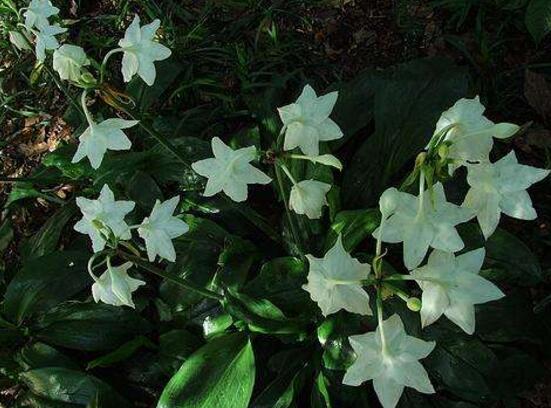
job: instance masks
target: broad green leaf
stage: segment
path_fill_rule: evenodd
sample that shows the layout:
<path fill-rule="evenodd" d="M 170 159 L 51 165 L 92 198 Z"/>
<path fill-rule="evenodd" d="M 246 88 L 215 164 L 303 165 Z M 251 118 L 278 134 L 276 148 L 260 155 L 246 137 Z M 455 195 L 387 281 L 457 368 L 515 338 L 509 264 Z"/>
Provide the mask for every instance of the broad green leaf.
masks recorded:
<path fill-rule="evenodd" d="M 218 285 L 225 286 L 233 288 L 237 288 L 243 285 L 247 278 L 250 270 L 253 264 L 260 256 L 254 245 L 250 242 L 240 238 L 232 236 L 226 241 L 224 249 L 219 256 L 218 263 L 220 269 L 217 274 L 216 280 Z"/>
<path fill-rule="evenodd" d="M 551 31 L 551 3 L 547 0 L 531 0 L 526 10 L 525 19 L 525 23 L 535 42 L 539 44 L 544 37 Z"/>
<path fill-rule="evenodd" d="M 0 226 L 0 254 L 6 249 L 12 240 L 13 238 L 13 230 L 11 224 L 11 223 L 7 218 Z"/>
<path fill-rule="evenodd" d="M 61 367 L 71 369 L 79 369 L 78 365 L 71 359 L 56 349 L 44 343 L 39 342 L 27 345 L 20 350 L 16 356 L 15 359 L 24 370 L 36 369 L 46 367 Z"/>
<path fill-rule="evenodd" d="M 250 408 L 289 408 L 299 394 L 304 383 L 304 378 L 306 375 L 306 371 L 310 369 L 308 362 L 302 362 L 299 364 L 294 364 L 289 367 L 278 375 L 255 399 L 251 404 Z"/>
<path fill-rule="evenodd" d="M 498 360 L 494 353 L 477 338 L 465 335 L 454 327 L 446 328 L 444 324 L 439 322 L 424 329 L 425 340 L 436 340 L 436 347 L 427 358 L 423 360 L 423 364 L 438 385 L 440 384 L 453 394 L 463 399 L 477 403 L 486 403 L 496 397 L 488 381 L 491 377 L 496 367 Z"/>
<path fill-rule="evenodd" d="M 50 310 L 40 317 L 33 328 L 36 336 L 46 342 L 67 348 L 86 351 L 94 351 L 109 350 L 117 347 L 128 341 L 137 335 L 142 334 L 149 331 L 150 325 L 133 310 L 127 307 L 116 307 L 100 303 L 65 302 Z"/>
<path fill-rule="evenodd" d="M 69 251 L 55 252 L 31 260 L 25 263 L 23 267 L 14 277 L 9 284 L 4 299 L 4 312 L 16 322 L 20 322 L 32 314 L 38 312 L 45 312 L 54 306 L 76 294 L 91 285 L 91 279 L 88 274 L 86 265 L 90 255 L 84 252 Z"/>
<path fill-rule="evenodd" d="M 60 367 L 46 367 L 28 371 L 20 374 L 20 379 L 34 394 L 50 400 L 80 404 L 88 404 L 98 393 L 103 402 L 102 406 L 106 407 L 121 408 L 130 406 L 128 402 L 123 398 L 110 386 L 97 378 L 79 371 Z"/>
<path fill-rule="evenodd" d="M 476 334 L 482 339 L 487 342 L 498 343 L 506 343 L 521 342 L 537 344 L 544 344 L 545 341 L 541 323 L 537 315 L 534 314 L 533 307 L 533 300 L 528 290 L 516 290 L 510 292 L 504 297 L 499 300 L 476 306 Z"/>
<path fill-rule="evenodd" d="M 75 404 L 52 400 L 43 398 L 29 391 L 27 391 L 17 396 L 16 405 L 14 405 L 18 408 L 22 407 L 29 408 L 81 408 L 84 406 L 80 404 Z"/>
<path fill-rule="evenodd" d="M 133 98 L 138 107 L 139 111 L 144 112 L 161 97 L 182 71 L 183 67 L 173 59 L 171 59 L 155 63 L 157 74 L 155 82 L 152 86 L 148 86 L 137 76 L 129 82 L 127 89 L 128 94 Z"/>
<path fill-rule="evenodd" d="M 87 364 L 86 369 L 89 370 L 98 367 L 107 367 L 129 358 L 142 347 L 155 348 L 155 345 L 147 338 L 143 336 L 139 336 L 122 345 L 113 351 L 107 354 L 94 359 Z"/>
<path fill-rule="evenodd" d="M 230 290 L 226 291 L 226 310 L 234 317 L 246 323 L 251 331 L 270 334 L 289 334 L 303 336 L 304 334 L 306 321 L 296 318 L 289 318 L 284 315 L 282 311 L 269 301 L 265 299 L 254 298 L 247 295 Z"/>
<path fill-rule="evenodd" d="M 255 380 L 255 360 L 252 347 L 248 338 L 239 332 L 216 338 L 191 355 L 169 382 L 165 388 L 156 408 L 248 408 Z"/>
<path fill-rule="evenodd" d="M 393 177 L 397 177 L 399 171 L 408 166 L 412 168 L 415 155 L 424 148 L 432 135 L 437 120 L 442 112 L 450 107 L 459 98 L 465 96 L 468 81 L 465 70 L 457 67 L 447 59 L 439 58 L 428 58 L 413 61 L 397 66 L 374 77 L 373 83 L 374 93 L 374 110 L 375 132 L 357 150 L 349 165 L 345 167 L 343 186 L 343 198 L 348 207 L 373 206 L 384 189 L 392 185 Z"/>
<path fill-rule="evenodd" d="M 126 191 L 129 199 L 135 202 L 139 206 L 146 211 L 150 211 L 155 204 L 156 200 L 160 200 L 163 201 L 163 196 L 162 192 L 154 179 L 146 172 L 138 170 L 132 176 L 125 185 L 126 185 Z"/>
<path fill-rule="evenodd" d="M 175 263 L 171 263 L 167 268 L 167 272 L 189 280 L 198 285 L 205 286 L 210 284 L 218 268 L 218 258 L 224 247 L 227 232 L 211 221 L 197 217 L 188 215 L 183 218 L 191 229 L 185 234 L 173 241 L 177 255 Z M 174 283 L 164 280 L 160 287 L 160 293 L 163 300 L 173 307 L 185 308 L 201 300 L 202 297 Z"/>
<path fill-rule="evenodd" d="M 343 244 L 346 249 L 351 252 L 365 239 L 371 236 L 374 230 L 379 226 L 381 217 L 378 209 L 367 209 L 363 210 L 347 210 L 337 213 L 335 218 L 326 237 L 325 246 L 326 251 L 330 249 L 335 243 L 339 234 L 342 235 Z"/>
<path fill-rule="evenodd" d="M 203 343 L 199 337 L 184 329 L 176 329 L 163 334 L 159 337 L 159 363 L 168 374 L 173 375 L 187 359 L 191 354 L 201 347 Z"/>
<path fill-rule="evenodd" d="M 73 203 L 69 203 L 58 210 L 45 222 L 37 233 L 36 233 L 23 244 L 21 248 L 21 255 L 25 262 L 27 262 L 31 260 L 53 252 L 56 248 L 63 230 L 66 225 L 76 212 L 77 208 Z"/>
<path fill-rule="evenodd" d="M 305 262 L 298 258 L 292 257 L 284 257 L 280 258 L 276 258 L 265 263 L 262 267 L 259 274 L 245 286 L 244 291 L 247 295 L 261 297 L 270 301 L 286 313 L 288 312 L 296 315 L 305 313 L 312 310 L 316 311 L 316 307 L 310 299 L 309 295 L 301 286 L 306 283 L 307 270 L 307 266 Z"/>
<path fill-rule="evenodd" d="M 512 234 L 502 229 L 498 228 L 494 234 L 486 241 L 484 239 L 477 225 L 471 223 L 460 225 L 459 231 L 466 244 L 467 248 L 474 249 L 482 247 L 486 247 L 486 257 L 481 275 L 495 282 L 504 282 L 521 286 L 532 286 L 542 283 L 544 276 L 540 265 L 536 257 L 524 243 Z"/>
<path fill-rule="evenodd" d="M 312 390 L 311 399 L 311 408 L 332 408 L 332 405 L 328 387 L 329 386 L 327 378 L 326 378 L 321 371 L 317 376 L 314 382 Z"/>

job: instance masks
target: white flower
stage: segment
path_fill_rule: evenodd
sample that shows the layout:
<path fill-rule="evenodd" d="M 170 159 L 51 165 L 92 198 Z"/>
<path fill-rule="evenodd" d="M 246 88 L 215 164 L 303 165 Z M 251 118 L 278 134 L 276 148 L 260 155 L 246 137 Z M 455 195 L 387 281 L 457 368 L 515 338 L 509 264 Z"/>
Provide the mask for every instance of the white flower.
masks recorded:
<path fill-rule="evenodd" d="M 140 286 L 145 285 L 145 282 L 137 279 L 131 278 L 127 272 L 133 265 L 130 261 L 117 267 L 111 266 L 98 278 L 92 286 L 92 292 L 95 302 L 101 302 L 115 306 L 120 306 L 124 305 L 135 308 L 132 298 L 132 293 L 137 290 Z"/>
<path fill-rule="evenodd" d="M 494 163 L 489 163 L 469 165 L 467 180 L 471 187 L 466 196 L 463 205 L 475 212 L 483 234 L 487 238 L 494 232 L 497 227 L 502 212 L 514 218 L 525 220 L 534 220 L 537 215 L 526 189 L 544 178 L 550 173 L 546 170 L 519 164 L 513 150 L 508 155 Z"/>
<path fill-rule="evenodd" d="M 131 201 L 115 201 L 113 193 L 107 184 L 103 186 L 98 200 L 92 200 L 81 197 L 77 197 L 76 202 L 83 215 L 82 219 L 75 224 L 74 229 L 79 232 L 89 235 L 92 241 L 94 252 L 98 252 L 104 249 L 106 241 L 101 232 L 107 234 L 106 227 L 109 228 L 116 237 L 122 239 L 131 239 L 131 233 L 128 226 L 124 220 L 125 216 L 134 209 L 135 203 Z"/>
<path fill-rule="evenodd" d="M 422 296 L 421 319 L 423 328 L 438 320 L 443 314 L 469 334 L 473 334 L 475 329 L 475 304 L 480 304 L 499 299 L 504 296 L 500 289 L 489 281 L 478 275 L 485 256 L 485 249 L 481 248 L 463 254 L 456 257 L 454 254 L 441 251 L 434 251 L 430 254 L 427 264 L 411 272 L 416 281 L 423 291 Z"/>
<path fill-rule="evenodd" d="M 246 201 L 248 194 L 247 184 L 267 184 L 271 182 L 271 178 L 248 163 L 256 158 L 257 152 L 254 146 L 233 150 L 217 137 L 214 137 L 211 142 L 214 158 L 210 158 L 192 163 L 192 169 L 200 175 L 209 178 L 203 195 L 208 197 L 216 194 L 222 191 L 232 199 L 237 202 Z"/>
<path fill-rule="evenodd" d="M 179 196 L 176 196 L 162 203 L 158 199 L 156 202 L 149 217 L 146 217 L 138 229 L 139 236 L 145 240 L 149 261 L 153 262 L 157 255 L 173 263 L 176 258 L 175 250 L 171 240 L 178 237 L 187 232 L 189 228 L 187 224 L 173 215 L 179 200 Z"/>
<path fill-rule="evenodd" d="M 386 220 L 382 229 L 380 227 L 372 234 L 377 238 L 385 242 L 394 243 L 404 242 L 404 264 L 409 269 L 413 269 L 419 265 L 425 256 L 429 247 L 449 252 L 455 252 L 460 250 L 465 246 L 454 226 L 467 221 L 474 216 L 471 210 L 463 208 L 446 201 L 444 190 L 441 182 L 433 185 L 433 193 L 431 198 L 429 190 L 424 191 L 423 200 L 408 193 L 400 192 L 393 189 L 392 194 L 385 192 L 384 206 L 394 210 L 391 216 Z M 390 212 L 387 208 L 385 212 Z"/>
<path fill-rule="evenodd" d="M 49 26 L 48 18 L 58 14 L 60 10 L 57 7 L 53 6 L 50 0 L 32 0 L 30 4 L 24 14 L 25 18 L 25 27 L 29 30 L 34 27 L 40 29 L 44 27 Z"/>
<path fill-rule="evenodd" d="M 113 118 L 97 124 L 91 121 L 89 122 L 89 126 L 82 134 L 79 138 L 79 145 L 72 160 L 73 163 L 78 162 L 87 156 L 92 166 L 95 170 L 100 167 L 104 156 L 107 150 L 129 150 L 131 147 L 131 142 L 122 130 L 136 125 L 138 121 Z"/>
<path fill-rule="evenodd" d="M 279 114 L 285 128 L 284 150 L 291 150 L 299 146 L 305 155 L 312 156 L 319 156 L 319 141 L 329 141 L 341 138 L 344 135 L 339 127 L 329 116 L 336 102 L 338 96 L 338 92 L 334 92 L 318 97 L 311 86 L 306 85 L 301 94 L 295 103 L 278 108 Z"/>
<path fill-rule="evenodd" d="M 33 31 L 36 37 L 35 44 L 35 48 L 38 61 L 43 62 L 46 58 L 46 50 L 54 50 L 59 47 L 59 43 L 55 37 L 57 35 L 67 31 L 67 29 L 63 28 L 56 24 L 57 25 L 47 26 L 41 27 L 39 31 Z"/>
<path fill-rule="evenodd" d="M 55 51 L 53 55 L 53 69 L 59 73 L 61 79 L 66 80 L 70 80 L 77 83 L 80 80 L 82 67 L 90 65 L 90 62 L 86 54 L 82 48 L 78 46 L 67 44 L 65 44 Z"/>
<path fill-rule="evenodd" d="M 483 114 L 486 108 L 480 103 L 479 96 L 472 99 L 463 98 L 459 100 L 449 109 L 442 114 L 436 126 L 435 135 L 447 127 L 451 127 L 447 133 L 445 140 L 452 142 L 449 148 L 449 158 L 458 160 L 458 164 L 463 164 L 467 161 L 475 162 L 478 161 L 487 161 L 488 157 L 493 145 L 493 141 L 492 137 L 503 139 L 511 137 L 519 130 L 519 126 L 508 123 L 502 123 L 496 124 L 488 119 Z"/>
<path fill-rule="evenodd" d="M 302 288 L 310 293 L 310 297 L 318 304 L 324 316 L 330 315 L 342 309 L 362 315 L 368 315 L 372 314 L 369 303 L 369 296 L 362 286 L 362 280 L 366 280 L 370 272 L 370 265 L 361 263 L 350 255 L 344 248 L 342 242 L 342 238 L 339 234 L 336 244 L 325 254 L 324 258 L 316 258 L 311 255 L 306 255 L 309 262 L 308 282 Z"/>
<path fill-rule="evenodd" d="M 326 194 L 328 193 L 332 186 L 329 184 L 314 180 L 305 180 L 293 185 L 290 193 L 289 208 L 298 214 L 305 214 L 310 219 L 317 219 L 321 217 L 322 213 L 322 207 L 327 204 Z"/>
<path fill-rule="evenodd" d="M 356 360 L 347 371 L 342 382 L 347 385 L 358 386 L 367 380 L 373 380 L 373 385 L 379 400 L 384 408 L 395 408 L 403 392 L 405 386 L 413 388 L 422 393 L 435 393 L 434 389 L 424 368 L 418 360 L 427 357 L 435 347 L 435 342 L 429 342 L 407 335 L 400 317 L 396 314 L 384 321 L 374 332 L 349 337 L 350 343 L 357 356 Z"/>
<path fill-rule="evenodd" d="M 119 41 L 119 45 L 124 51 L 122 62 L 122 73 L 125 82 L 129 82 L 135 74 L 139 75 L 147 85 L 151 86 L 155 81 L 156 76 L 155 61 L 161 61 L 169 58 L 171 54 L 171 50 L 165 46 L 153 40 L 160 25 L 158 18 L 151 23 L 140 27 L 140 18 L 136 15 L 134 19 L 126 31 L 124 38 Z"/>

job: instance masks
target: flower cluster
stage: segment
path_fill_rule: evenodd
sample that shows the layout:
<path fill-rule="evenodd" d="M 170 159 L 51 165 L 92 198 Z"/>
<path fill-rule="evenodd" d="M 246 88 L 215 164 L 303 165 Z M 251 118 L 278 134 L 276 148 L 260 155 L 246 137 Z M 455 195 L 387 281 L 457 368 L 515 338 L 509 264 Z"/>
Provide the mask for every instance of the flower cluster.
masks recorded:
<path fill-rule="evenodd" d="M 101 253 L 108 246 L 115 251 L 120 241 L 128 241 L 132 239 L 131 229 L 137 229 L 140 237 L 144 240 L 145 246 L 149 261 L 153 262 L 157 257 L 172 262 L 176 261 L 176 255 L 172 240 L 186 233 L 190 229 L 185 222 L 173 215 L 179 202 L 178 196 L 163 202 L 157 200 L 149 216 L 136 226 L 129 226 L 124 219 L 135 208 L 135 203 L 131 201 L 116 201 L 113 193 L 108 185 L 104 185 L 98 198 L 93 200 L 82 197 L 76 198 L 77 206 L 81 209 L 82 217 L 75 225 L 73 229 L 90 237 L 95 254 L 89 265 L 89 271 L 95 282 L 92 288 L 94 300 L 118 306 L 122 305 L 133 306 L 131 295 L 143 282 L 129 277 L 127 271 L 132 265 L 131 261 L 117 267 L 112 267 L 109 254 L 106 259 L 108 269 L 98 278 L 93 272 L 93 264 L 97 253 Z M 130 243 L 125 242 L 125 246 L 133 248 Z"/>
<path fill-rule="evenodd" d="M 502 212 L 514 218 L 529 220 L 537 217 L 526 188 L 547 176 L 550 171 L 519 164 L 514 152 L 493 163 L 490 158 L 494 138 L 507 138 L 518 132 L 519 126 L 506 123 L 495 124 L 483 115 L 485 109 L 478 98 L 462 99 L 442 114 L 426 150 L 418 156 L 413 176 L 419 179 L 419 190 L 417 195 L 394 188 L 387 189 L 380 197 L 379 204 L 382 220 L 373 235 L 377 240 L 377 252 L 373 261 L 374 279 L 368 277 L 369 269 L 353 259 L 344 249 L 340 237 L 335 245 L 322 260 L 307 255 L 310 266 L 308 277 L 308 284 L 304 286 L 325 316 L 342 309 L 359 314 L 370 314 L 369 296 L 362 286 L 374 285 L 377 291 L 377 312 L 379 323 L 375 332 L 349 337 L 350 343 L 356 355 L 356 359 L 346 372 L 343 382 L 349 385 L 359 385 L 370 379 L 384 408 L 396 407 L 405 386 L 412 387 L 423 393 L 433 393 L 434 389 L 425 370 L 418 360 L 427 357 L 435 346 L 434 342 L 427 342 L 407 335 L 399 315 L 383 320 L 382 291 L 394 293 L 407 302 L 409 308 L 420 311 L 422 328 L 431 324 L 444 315 L 468 334 L 473 334 L 475 329 L 475 305 L 499 299 L 504 296 L 499 288 L 479 275 L 485 257 L 485 249 L 481 248 L 457 255 L 465 246 L 456 229 L 457 225 L 476 218 L 484 237 L 488 238 L 496 229 Z M 462 204 L 458 205 L 448 201 L 442 183 L 438 181 L 438 170 L 444 168 L 451 176 L 460 166 L 465 166 L 468 172 L 467 181 L 470 188 Z M 385 276 L 381 267 L 382 243 L 403 243 L 403 262 L 410 274 Z M 416 282 L 422 291 L 421 302 L 391 284 L 398 280 L 411 280 Z M 426 263 L 421 267 L 429 248 L 433 248 Z M 310 141 L 315 133 L 311 129 L 305 138 Z"/>
<path fill-rule="evenodd" d="M 418 179 L 418 192 L 404 191 L 392 187 L 383 192 L 378 203 L 382 220 L 372 236 L 376 239 L 376 250 L 371 264 L 362 263 L 347 251 L 341 235 L 321 259 L 306 253 L 309 269 L 305 289 L 325 317 L 341 310 L 362 315 L 372 315 L 375 302 L 378 325 L 374 331 L 348 337 L 356 358 L 344 375 L 343 383 L 354 387 L 372 379 L 375 391 L 384 408 L 395 408 L 406 386 L 424 393 L 435 393 L 428 375 L 420 361 L 432 352 L 436 344 L 408 335 L 399 316 L 384 317 L 383 301 L 387 296 L 396 295 L 406 302 L 409 309 L 420 312 L 421 327 L 432 324 L 444 315 L 469 335 L 475 332 L 475 305 L 492 301 L 505 296 L 498 287 L 479 275 L 485 256 L 484 247 L 460 254 L 465 245 L 456 227 L 475 218 L 486 240 L 496 230 L 502 213 L 517 219 L 530 220 L 537 217 L 526 188 L 546 177 L 550 171 L 519 164 L 514 151 L 494 162 L 490 159 L 494 138 L 503 139 L 513 136 L 520 128 L 510 123 L 494 123 L 484 116 L 485 108 L 477 98 L 460 100 L 442 114 L 424 151 L 419 154 L 413 172 L 404 184 L 406 189 Z M 295 102 L 277 109 L 283 126 L 271 149 L 265 152 L 252 145 L 234 149 L 215 136 L 211 141 L 212 157 L 192 163 L 190 168 L 208 180 L 202 195 L 209 197 L 222 192 L 238 203 L 248 199 L 250 184 L 269 185 L 273 178 L 250 163 L 256 160 L 274 165 L 275 183 L 288 211 L 314 219 L 321 219 L 332 185 L 316 179 L 298 180 L 288 165 L 291 160 L 304 160 L 342 170 L 342 163 L 332 154 L 319 154 L 329 148 L 319 143 L 341 139 L 344 133 L 330 117 L 338 98 L 337 91 L 319 97 L 311 86 L 306 85 Z M 79 137 L 79 144 L 72 161 L 76 163 L 87 157 L 94 170 L 100 167 L 108 150 L 131 150 L 132 142 L 123 131 L 139 124 L 138 120 L 111 118 L 96 122 L 87 105 L 87 92 L 102 86 L 107 62 L 113 54 L 122 53 L 121 74 L 126 83 L 137 75 L 150 87 L 156 80 L 155 62 L 167 59 L 172 51 L 155 40 L 161 22 L 157 20 L 143 26 L 136 15 L 116 48 L 106 54 L 101 64 L 96 64 L 80 46 L 60 43 L 56 37 L 67 30 L 51 20 L 58 16 L 59 10 L 48 0 L 33 0 L 24 11 L 21 31 L 10 31 L 10 40 L 20 50 L 30 50 L 33 43 L 38 61 L 44 64 L 48 51 L 53 51 L 52 65 L 59 78 L 83 89 L 81 103 L 88 127 Z M 94 300 L 114 305 L 134 307 L 133 293 L 146 282 L 130 276 L 128 272 L 135 264 L 148 261 L 165 260 L 172 263 L 177 259 L 173 241 L 190 230 L 188 225 L 175 215 L 180 198 L 176 196 L 163 202 L 157 200 L 149 215 L 139 225 L 128 225 L 126 219 L 135 209 L 134 201 L 117 201 L 109 185 L 104 185 L 97 199 L 78 197 L 76 203 L 83 215 L 73 229 L 90 237 L 94 253 L 87 266 L 93 279 L 92 292 Z M 466 167 L 469 189 L 461 205 L 448 201 L 443 183 L 461 167 Z M 389 274 L 383 267 L 383 243 L 402 244 L 405 274 Z M 394 285 L 392 281 L 414 281 L 422 293 L 421 301 Z M 99 80 L 87 70 L 99 65 Z M 98 277 L 93 270 L 104 265 L 107 269 Z M 291 183 L 288 191 L 284 188 L 283 173 Z M 119 265 L 111 265 L 114 257 L 127 261 Z M 132 230 L 137 230 L 141 242 L 133 237 Z M 214 299 L 223 298 L 218 293 L 211 293 Z M 133 254 L 122 251 L 121 246 Z"/>
<path fill-rule="evenodd" d="M 85 68 L 91 66 L 91 61 L 83 48 L 70 44 L 61 45 L 55 36 L 68 31 L 57 23 L 51 26 L 49 19 L 58 15 L 60 10 L 52 5 L 51 0 L 32 0 L 23 14 L 25 18 L 22 30 L 10 32 L 10 40 L 18 49 L 30 49 L 30 44 L 34 42 L 37 59 L 41 62 L 45 62 L 47 49 L 53 51 L 52 67 L 58 73 L 60 78 L 84 89 L 81 104 L 89 125 L 79 138 L 80 143 L 73 159 L 74 164 L 87 157 L 94 170 L 99 168 L 107 151 L 130 150 L 132 143 L 123 130 L 136 125 L 139 121 L 114 118 L 96 123 L 87 108 L 86 97 L 87 91 L 97 85 L 97 79 Z M 155 62 L 167 59 L 171 54 L 170 49 L 154 40 L 160 25 L 159 19 L 140 27 L 140 18 L 136 15 L 117 47 L 107 53 L 101 65 L 100 75 L 103 80 L 103 72 L 110 57 L 116 53 L 123 53 L 121 72 L 126 83 L 137 74 L 149 86 L 154 84 L 156 76 Z"/>

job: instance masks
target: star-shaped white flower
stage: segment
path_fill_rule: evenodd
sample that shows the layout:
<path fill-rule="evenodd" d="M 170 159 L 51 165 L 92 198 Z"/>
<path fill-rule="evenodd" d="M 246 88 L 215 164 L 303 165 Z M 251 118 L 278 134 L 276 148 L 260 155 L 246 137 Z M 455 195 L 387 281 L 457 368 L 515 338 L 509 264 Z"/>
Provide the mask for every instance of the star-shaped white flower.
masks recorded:
<path fill-rule="evenodd" d="M 33 31 L 36 37 L 35 42 L 35 48 L 38 61 L 43 62 L 46 58 L 46 50 L 54 50 L 60 47 L 58 40 L 54 36 L 65 32 L 68 29 L 63 28 L 56 24 L 57 25 L 49 25 L 41 27 L 39 31 Z"/>
<path fill-rule="evenodd" d="M 427 264 L 411 272 L 416 281 L 423 291 L 422 296 L 421 318 L 422 326 L 424 327 L 433 323 L 443 314 L 469 334 L 473 334 L 475 329 L 475 305 L 499 299 L 504 296 L 503 292 L 491 282 L 478 275 L 483 263 L 485 255 L 485 248 L 480 248 L 455 257 L 455 254 L 439 251 L 434 251 L 430 254 Z"/>
<path fill-rule="evenodd" d="M 81 197 L 77 197 L 76 202 L 82 213 L 83 217 L 75 224 L 74 229 L 79 232 L 89 235 L 92 241 L 94 252 L 98 252 L 104 249 L 106 241 L 102 233 L 107 234 L 107 230 L 105 227 L 109 228 L 115 237 L 126 240 L 131 238 L 131 233 L 128 225 L 124 220 L 125 216 L 134 209 L 135 203 L 131 201 L 115 201 L 113 193 L 106 183 L 103 187 L 97 200 L 92 200 Z"/>
<path fill-rule="evenodd" d="M 90 62 L 84 50 L 78 46 L 67 44 L 65 44 L 53 52 L 53 69 L 59 73 L 61 80 L 69 80 L 77 83 L 80 80 L 82 67 L 90 65 Z"/>
<path fill-rule="evenodd" d="M 486 239 L 496 230 L 502 212 L 514 218 L 525 220 L 534 220 L 537 215 L 526 189 L 532 185 L 548 176 L 550 171 L 529 166 L 519 164 L 513 150 L 508 155 L 494 163 L 489 163 L 469 165 L 467 180 L 471 187 L 466 196 L 463 205 L 475 212 L 480 226 Z"/>
<path fill-rule="evenodd" d="M 433 186 L 432 198 L 429 190 L 425 190 L 422 201 L 419 197 L 393 189 L 393 193 L 386 195 L 385 205 L 393 209 L 393 214 L 384 222 L 382 230 L 380 227 L 373 233 L 374 237 L 385 242 L 394 243 L 404 242 L 404 253 L 403 257 L 405 266 L 410 270 L 416 268 L 424 258 L 429 247 L 449 252 L 456 252 L 463 248 L 464 244 L 455 227 L 456 225 L 467 221 L 474 216 L 473 212 L 467 208 L 461 207 L 446 201 L 444 190 L 440 182 Z"/>
<path fill-rule="evenodd" d="M 44 27 L 49 26 L 48 18 L 58 14 L 60 10 L 57 7 L 53 6 L 50 0 L 32 0 L 24 14 L 25 20 L 25 27 L 30 30 L 35 27 L 40 29 Z"/>
<path fill-rule="evenodd" d="M 305 180 L 293 185 L 290 193 L 289 208 L 298 214 L 306 215 L 310 219 L 319 219 L 322 214 L 322 207 L 327 205 L 326 195 L 331 188 L 331 185 L 329 184 L 314 180 Z"/>
<path fill-rule="evenodd" d="M 90 121 L 89 126 L 79 137 L 79 145 L 72 160 L 73 163 L 80 162 L 84 157 L 88 157 L 92 167 L 98 169 L 107 150 L 116 150 L 114 151 L 129 150 L 131 147 L 131 142 L 122 130 L 135 126 L 139 122 L 132 120 L 125 120 L 116 118 L 112 118 L 104 121 L 98 124 Z"/>
<path fill-rule="evenodd" d="M 429 342 L 407 335 L 400 317 L 396 314 L 383 322 L 381 327 L 377 327 L 377 331 L 349 337 L 350 343 L 357 357 L 354 363 L 348 369 L 343 379 L 345 385 L 358 386 L 366 381 L 373 380 L 373 385 L 379 400 L 384 408 L 395 408 L 406 386 L 411 387 L 422 393 L 430 394 L 435 392 L 425 369 L 418 360 L 425 358 L 431 353 L 435 346 L 435 342 Z"/>
<path fill-rule="evenodd" d="M 114 266 L 109 267 L 95 282 L 92 286 L 92 293 L 95 303 L 101 302 L 115 306 L 121 306 L 125 305 L 134 308 L 135 306 L 132 297 L 132 293 L 136 291 L 140 286 L 145 285 L 144 281 L 132 278 L 128 274 L 128 270 L 134 265 L 130 262 L 128 262 L 116 267 Z"/>
<path fill-rule="evenodd" d="M 156 202 L 150 216 L 145 218 L 138 229 L 139 236 L 144 239 L 146 246 L 148 257 L 150 262 L 154 261 L 157 255 L 171 262 L 175 261 L 176 255 L 172 240 L 186 233 L 189 229 L 188 225 L 183 221 L 173 215 L 179 200 L 179 196 L 176 196 L 162 203 L 158 199 Z"/>
<path fill-rule="evenodd" d="M 467 161 L 472 162 L 487 161 L 488 157 L 493 145 L 493 137 L 503 139 L 511 137 L 519 130 L 519 126 L 508 123 L 502 123 L 496 124 L 488 119 L 484 115 L 485 107 L 481 104 L 478 96 L 472 99 L 464 98 L 459 100 L 449 109 L 442 114 L 436 126 L 435 135 L 447 127 L 451 127 L 448 131 L 445 139 L 453 143 L 449 148 L 449 158 L 457 160 L 457 165 L 465 164 Z"/>
<path fill-rule="evenodd" d="M 246 201 L 248 194 L 247 184 L 267 184 L 271 182 L 271 178 L 261 171 L 249 163 L 256 158 L 257 154 L 256 148 L 252 146 L 235 150 L 226 145 L 220 138 L 214 137 L 211 142 L 214 158 L 209 158 L 192 163 L 192 169 L 200 175 L 209 178 L 203 195 L 209 197 L 214 195 L 222 191 L 233 200 L 237 202 Z"/>
<path fill-rule="evenodd" d="M 311 299 L 316 302 L 325 316 L 335 313 L 342 309 L 362 315 L 368 315 L 372 314 L 369 302 L 369 296 L 362 286 L 362 280 L 367 279 L 371 269 L 369 264 L 363 264 L 353 257 L 344 249 L 340 234 L 334 246 L 325 254 L 324 258 L 316 258 L 311 255 L 306 255 L 309 262 L 309 272 L 307 277 L 308 281 L 306 285 L 303 285 L 303 289 L 309 292 Z"/>
<path fill-rule="evenodd" d="M 306 156 L 319 156 L 319 142 L 335 140 L 342 137 L 343 133 L 337 124 L 332 120 L 329 117 L 338 97 L 338 92 L 332 92 L 323 96 L 317 97 L 316 93 L 310 85 L 306 85 L 296 102 L 277 109 L 285 128 L 284 150 L 290 150 L 299 147 Z"/>
<path fill-rule="evenodd" d="M 153 40 L 157 31 L 161 25 L 158 19 L 140 28 L 140 18 L 136 15 L 134 19 L 126 31 L 124 38 L 119 41 L 119 45 L 124 51 L 122 62 L 122 72 L 124 81 L 129 82 L 135 74 L 142 78 L 145 83 L 150 86 L 155 82 L 156 72 L 154 62 L 164 60 L 170 57 L 172 51 L 165 46 Z"/>

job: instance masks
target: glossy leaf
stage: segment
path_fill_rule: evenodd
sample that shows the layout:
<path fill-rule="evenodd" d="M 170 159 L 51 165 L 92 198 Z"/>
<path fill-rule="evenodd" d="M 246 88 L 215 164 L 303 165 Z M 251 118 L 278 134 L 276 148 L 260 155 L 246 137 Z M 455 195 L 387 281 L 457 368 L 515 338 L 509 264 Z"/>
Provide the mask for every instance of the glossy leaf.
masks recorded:
<path fill-rule="evenodd" d="M 247 408 L 250 400 L 255 379 L 255 364 L 252 346 L 248 338 L 244 334 L 236 333 L 214 339 L 191 355 L 165 387 L 156 408 Z"/>

